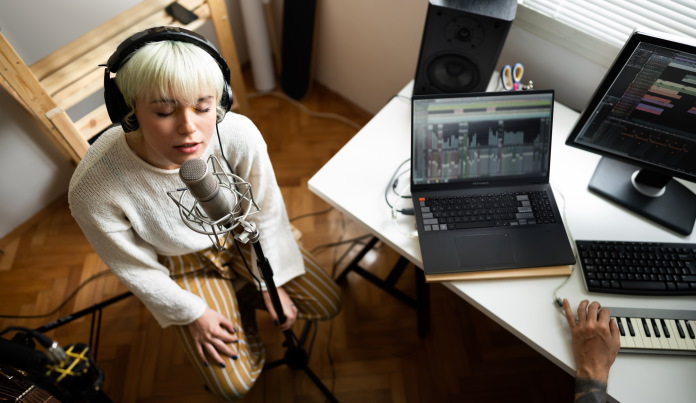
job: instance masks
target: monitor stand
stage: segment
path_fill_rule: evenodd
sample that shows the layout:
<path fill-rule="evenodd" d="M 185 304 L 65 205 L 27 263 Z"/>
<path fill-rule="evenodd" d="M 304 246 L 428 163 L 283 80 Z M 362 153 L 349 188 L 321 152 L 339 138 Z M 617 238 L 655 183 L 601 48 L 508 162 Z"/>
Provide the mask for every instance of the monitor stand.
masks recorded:
<path fill-rule="evenodd" d="M 632 179 L 639 168 L 632 165 L 608 158 L 601 158 L 588 187 L 592 191 L 636 213 L 644 216 L 667 228 L 684 235 L 691 235 L 696 219 L 696 195 L 682 184 L 673 179 L 669 180 L 663 189 L 653 189 L 654 195 L 647 196 L 649 187 L 635 183 Z"/>

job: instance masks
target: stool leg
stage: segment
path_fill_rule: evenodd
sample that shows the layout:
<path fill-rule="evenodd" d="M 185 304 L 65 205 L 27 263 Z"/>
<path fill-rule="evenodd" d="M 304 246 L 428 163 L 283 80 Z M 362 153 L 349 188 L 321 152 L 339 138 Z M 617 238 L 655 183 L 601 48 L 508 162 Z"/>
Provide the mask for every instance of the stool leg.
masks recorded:
<path fill-rule="evenodd" d="M 418 319 L 418 331 L 419 337 L 423 338 L 429 329 L 430 320 L 429 313 L 430 304 L 429 303 L 429 284 L 426 282 L 423 270 L 415 266 L 414 267 L 415 272 L 416 292 L 417 315 Z"/>

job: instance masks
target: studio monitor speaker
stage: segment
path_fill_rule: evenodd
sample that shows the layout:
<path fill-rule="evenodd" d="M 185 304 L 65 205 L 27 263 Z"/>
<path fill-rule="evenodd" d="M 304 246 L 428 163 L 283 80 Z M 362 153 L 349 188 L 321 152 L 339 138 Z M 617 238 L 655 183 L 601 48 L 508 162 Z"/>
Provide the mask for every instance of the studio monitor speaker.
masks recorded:
<path fill-rule="evenodd" d="M 517 0 L 429 0 L 427 13 L 414 84 L 414 94 L 477 92 L 485 91 L 495 67 L 516 12 Z"/>

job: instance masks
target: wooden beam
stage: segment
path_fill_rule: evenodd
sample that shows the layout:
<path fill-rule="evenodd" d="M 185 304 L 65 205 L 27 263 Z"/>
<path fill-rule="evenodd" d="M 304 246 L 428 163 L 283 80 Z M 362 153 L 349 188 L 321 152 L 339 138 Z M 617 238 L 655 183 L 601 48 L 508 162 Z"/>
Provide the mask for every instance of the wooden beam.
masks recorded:
<path fill-rule="evenodd" d="M 211 19 L 213 23 L 216 35 L 220 48 L 220 52 L 227 62 L 231 71 L 230 84 L 234 93 L 233 106 L 238 107 L 239 113 L 244 114 L 248 113 L 248 103 L 245 86 L 234 41 L 232 34 L 227 8 L 223 0 L 208 0 L 208 4 L 210 8 Z"/>
<path fill-rule="evenodd" d="M 39 81 L 9 43 L 0 32 L 0 74 L 17 96 L 23 100 L 22 104 L 40 124 L 45 128 L 50 140 L 56 144 L 76 165 L 87 150 L 88 145 L 72 125 L 56 127 L 51 119 L 45 115 L 50 111 L 54 110 L 57 106 L 50 96 L 41 85 Z M 60 113 L 53 112 L 53 116 L 61 122 Z"/>

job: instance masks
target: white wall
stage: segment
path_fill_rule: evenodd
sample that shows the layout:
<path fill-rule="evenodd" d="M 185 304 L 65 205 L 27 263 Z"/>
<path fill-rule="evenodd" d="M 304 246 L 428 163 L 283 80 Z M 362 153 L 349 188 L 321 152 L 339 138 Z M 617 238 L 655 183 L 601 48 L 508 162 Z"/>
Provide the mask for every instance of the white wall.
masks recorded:
<path fill-rule="evenodd" d="M 319 7 L 315 71 L 315 79 L 369 112 L 377 113 L 385 103 L 414 77 L 427 7 L 427 0 L 318 0 Z M 74 168 L 57 152 L 29 117 L 7 93 L 0 91 L 0 239 L 68 190 L 67 185 Z M 30 64 L 133 5 L 138 0 L 125 0 L 108 2 L 87 0 L 22 0 L 0 2 L 0 28 L 24 59 Z M 533 79 L 537 88 L 555 88 L 558 101 L 578 110 L 582 108 L 606 70 L 608 63 L 591 61 L 560 46 L 555 29 L 538 30 L 539 23 L 515 20 L 498 64 L 524 62 L 526 69 L 524 80 Z M 227 0 L 240 61 L 248 61 L 246 40 L 239 10 L 239 0 Z M 278 34 L 282 33 L 282 0 L 272 0 Z M 199 32 L 211 36 L 212 30 L 205 27 Z"/>
<path fill-rule="evenodd" d="M 415 74 L 427 7 L 427 0 L 358 0 L 344 1 L 328 0 L 321 2 L 320 10 L 315 79 L 371 113 L 375 113 L 412 78 Z"/>
<path fill-rule="evenodd" d="M 326 0 L 321 2 L 315 79 L 371 113 L 375 113 L 415 75 L 427 8 L 427 0 L 354 0 L 348 1 Z M 529 12 L 518 7 L 517 17 L 511 29 L 500 57 L 498 66 L 520 62 L 525 65 L 524 81 L 533 80 L 536 88 L 554 88 L 557 92 L 557 100 L 574 109 L 581 110 L 604 74 L 610 62 L 605 55 L 594 57 L 592 61 L 569 50 L 581 47 L 575 46 L 559 46 L 560 40 L 571 36 L 580 37 L 575 32 L 558 32 L 558 27 L 554 25 L 544 31 L 533 26 L 540 23 L 538 18 L 529 22 Z M 517 20 L 521 17 L 526 18 L 523 24 Z M 581 36 L 583 41 L 591 41 L 585 36 Z"/>

